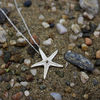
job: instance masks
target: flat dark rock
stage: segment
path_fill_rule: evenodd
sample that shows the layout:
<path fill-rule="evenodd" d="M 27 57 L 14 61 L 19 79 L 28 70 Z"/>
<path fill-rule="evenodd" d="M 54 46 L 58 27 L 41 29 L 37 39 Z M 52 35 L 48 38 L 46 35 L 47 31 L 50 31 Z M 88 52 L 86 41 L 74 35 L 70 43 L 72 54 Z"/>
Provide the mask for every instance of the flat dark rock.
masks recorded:
<path fill-rule="evenodd" d="M 74 65 L 75 65 L 81 68 L 82 69 L 84 69 L 90 71 L 94 70 L 94 66 L 93 65 L 87 58 L 80 54 L 69 52 L 68 51 L 65 55 L 65 57 L 66 61 L 67 61 L 73 64 Z"/>

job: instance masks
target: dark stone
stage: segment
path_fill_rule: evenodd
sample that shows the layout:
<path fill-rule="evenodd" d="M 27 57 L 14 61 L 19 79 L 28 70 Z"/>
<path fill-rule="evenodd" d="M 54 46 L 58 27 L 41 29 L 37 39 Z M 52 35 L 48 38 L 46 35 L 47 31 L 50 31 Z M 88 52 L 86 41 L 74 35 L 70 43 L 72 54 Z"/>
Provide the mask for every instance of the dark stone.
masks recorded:
<path fill-rule="evenodd" d="M 75 6 L 75 11 L 80 11 L 81 9 L 80 5 L 79 4 Z"/>
<path fill-rule="evenodd" d="M 7 86 L 7 90 L 10 90 L 11 87 L 10 84 Z"/>
<path fill-rule="evenodd" d="M 24 64 L 21 68 L 22 73 L 23 72 L 27 70 L 28 70 L 28 66 L 27 68 Z"/>
<path fill-rule="evenodd" d="M 69 20 L 72 20 L 76 18 L 73 16 L 69 16 Z"/>
<path fill-rule="evenodd" d="M 65 72 L 61 71 L 58 70 L 54 72 L 57 74 L 62 78 L 64 77 L 64 73 Z"/>
<path fill-rule="evenodd" d="M 95 30 L 97 27 L 95 24 L 90 22 L 89 24 L 90 28 L 90 34 L 93 34 Z"/>
<path fill-rule="evenodd" d="M 97 61 L 96 59 L 95 66 L 100 66 L 100 59 L 98 59 Z"/>
<path fill-rule="evenodd" d="M 96 79 L 94 79 L 93 82 L 94 86 L 98 85 L 96 84 L 98 83 Z"/>
<path fill-rule="evenodd" d="M 27 54 L 31 56 L 33 58 L 36 52 L 30 45 L 27 50 Z M 37 45 L 33 45 L 36 49 L 37 51 L 38 49 Z"/>
<path fill-rule="evenodd" d="M 26 81 L 30 82 L 33 81 L 34 78 L 33 75 L 27 75 L 26 77 Z"/>
<path fill-rule="evenodd" d="M 0 24 L 4 24 L 6 20 L 6 18 L 2 12 L 0 10 Z M 8 15 L 10 11 L 8 8 L 2 8 L 3 11 Z"/>
<path fill-rule="evenodd" d="M 49 10 L 50 8 L 50 6 L 46 5 L 45 4 L 44 9 Z"/>
<path fill-rule="evenodd" d="M 85 35 L 84 33 L 82 37 L 86 38 L 86 37 L 90 38 L 90 35 L 87 33 L 85 33 Z"/>
<path fill-rule="evenodd" d="M 42 90 L 46 88 L 46 85 L 41 85 L 40 88 L 40 90 Z"/>
<path fill-rule="evenodd" d="M 26 1 L 24 3 L 25 8 L 26 7 L 30 7 L 32 3 L 30 0 Z"/>
<path fill-rule="evenodd" d="M 0 82 L 4 81 L 3 80 L 3 76 L 1 74 L 0 76 Z"/>
<path fill-rule="evenodd" d="M 21 53 L 21 50 L 18 48 L 13 48 L 11 51 L 12 56 L 13 55 L 16 54 Z"/>
<path fill-rule="evenodd" d="M 0 75 L 4 74 L 5 72 L 5 70 L 4 69 L 0 69 Z"/>
<path fill-rule="evenodd" d="M 20 91 L 24 92 L 24 91 L 28 89 L 26 87 L 22 87 Z"/>
<path fill-rule="evenodd" d="M 10 81 L 12 77 L 11 73 L 6 73 L 4 76 L 4 81 L 6 82 Z"/>
<path fill-rule="evenodd" d="M 54 28 L 55 24 L 53 23 L 51 23 L 50 26 L 50 28 Z"/>
<path fill-rule="evenodd" d="M 24 62 L 24 58 L 21 58 L 19 61 L 20 65 L 21 64 Z"/>
<path fill-rule="evenodd" d="M 21 32 L 21 33 L 25 33 L 26 29 L 22 24 L 21 26 L 20 24 L 19 29 Z"/>
<path fill-rule="evenodd" d="M 21 73 L 18 69 L 17 71 L 16 69 L 15 74 L 19 76 Z"/>
<path fill-rule="evenodd" d="M 80 48 L 81 48 L 81 44 L 77 44 L 77 47 Z"/>
<path fill-rule="evenodd" d="M 81 68 L 82 69 L 84 69 L 90 71 L 94 70 L 94 66 L 93 65 L 87 58 L 80 54 L 69 52 L 68 51 L 65 55 L 65 57 L 66 61 L 67 61 L 73 64 L 74 65 L 75 65 Z"/>
<path fill-rule="evenodd" d="M 89 33 L 90 31 L 90 29 L 86 27 L 85 27 L 81 29 L 83 33 Z"/>
<path fill-rule="evenodd" d="M 71 84 L 69 83 L 71 82 L 67 81 L 64 83 L 68 86 Z"/>
<path fill-rule="evenodd" d="M 26 80 L 21 77 L 19 77 L 15 80 L 18 82 L 24 81 Z"/>
<path fill-rule="evenodd" d="M 6 64 L 7 63 L 10 61 L 11 56 L 11 52 L 7 51 L 4 53 L 3 60 Z"/>

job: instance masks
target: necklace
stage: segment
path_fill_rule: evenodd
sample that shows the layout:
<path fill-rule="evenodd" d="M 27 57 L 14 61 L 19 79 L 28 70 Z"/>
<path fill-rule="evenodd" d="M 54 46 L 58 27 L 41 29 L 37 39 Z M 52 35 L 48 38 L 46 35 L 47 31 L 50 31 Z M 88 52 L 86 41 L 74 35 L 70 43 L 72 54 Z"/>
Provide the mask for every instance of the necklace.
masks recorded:
<path fill-rule="evenodd" d="M 32 36 L 28 27 L 22 15 L 21 14 L 21 13 L 18 8 L 16 0 L 14 0 L 15 5 L 18 12 L 21 17 L 22 20 L 28 32 L 28 33 L 36 45 L 38 46 L 39 50 L 40 51 L 36 50 L 36 49 L 28 40 L 17 28 L 12 22 L 3 10 L 0 8 L 0 10 L 11 24 L 15 29 L 28 43 L 37 53 L 41 55 L 42 59 L 43 60 L 37 63 L 32 65 L 31 67 L 44 66 L 44 80 L 46 77 L 47 73 L 50 66 L 59 67 L 63 67 L 63 65 L 56 63 L 52 61 L 54 57 L 55 57 L 58 52 L 58 50 L 57 50 L 49 57 L 46 56 L 44 52 L 43 52 L 41 48 L 36 42 Z"/>

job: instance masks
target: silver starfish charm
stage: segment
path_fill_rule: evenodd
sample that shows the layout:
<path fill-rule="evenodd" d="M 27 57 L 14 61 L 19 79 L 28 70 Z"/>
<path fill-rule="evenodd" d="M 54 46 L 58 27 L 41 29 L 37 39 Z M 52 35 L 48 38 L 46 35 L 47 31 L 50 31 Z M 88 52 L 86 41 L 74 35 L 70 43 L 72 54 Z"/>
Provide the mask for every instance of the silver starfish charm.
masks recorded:
<path fill-rule="evenodd" d="M 37 63 L 32 65 L 31 67 L 42 66 L 44 66 L 44 80 L 46 77 L 47 73 L 50 66 L 61 67 L 63 67 L 63 65 L 58 64 L 52 61 L 56 54 L 57 54 L 58 50 L 55 51 L 50 57 L 46 57 L 46 56 L 43 51 L 39 48 L 39 51 L 43 60 Z"/>

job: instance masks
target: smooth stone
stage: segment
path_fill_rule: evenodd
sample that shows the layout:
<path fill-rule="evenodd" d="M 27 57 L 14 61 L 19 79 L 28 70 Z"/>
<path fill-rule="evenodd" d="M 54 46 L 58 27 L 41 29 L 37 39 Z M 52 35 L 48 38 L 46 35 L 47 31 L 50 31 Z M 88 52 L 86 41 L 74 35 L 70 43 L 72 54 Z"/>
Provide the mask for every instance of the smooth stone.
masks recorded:
<path fill-rule="evenodd" d="M 3 54 L 3 51 L 1 49 L 0 52 L 0 58 Z"/>
<path fill-rule="evenodd" d="M 56 100 L 62 100 L 61 94 L 59 93 L 55 93 L 53 92 L 49 94 Z"/>
<path fill-rule="evenodd" d="M 26 87 L 28 84 L 28 82 L 24 81 L 25 82 L 20 82 L 21 85 Z"/>
<path fill-rule="evenodd" d="M 16 34 L 17 37 L 20 37 L 21 35 L 18 31 Z"/>
<path fill-rule="evenodd" d="M 7 34 L 11 37 L 13 37 L 14 34 L 11 32 L 10 32 Z"/>
<path fill-rule="evenodd" d="M 82 37 L 83 35 L 83 33 L 79 33 L 78 36 L 78 37 Z"/>
<path fill-rule="evenodd" d="M 74 65 L 75 65 L 81 68 L 82 69 L 84 69 L 90 71 L 94 70 L 94 67 L 92 63 L 86 58 L 82 55 L 80 54 L 69 52 L 68 51 L 65 55 L 65 57 L 66 61 L 67 61 L 73 64 Z"/>
<path fill-rule="evenodd" d="M 70 82 L 70 87 L 76 86 L 74 85 L 76 84 L 72 82 L 71 84 Z"/>
<path fill-rule="evenodd" d="M 89 96 L 88 94 L 84 94 L 83 97 L 85 100 L 88 100 Z"/>
<path fill-rule="evenodd" d="M 96 29 L 96 31 L 100 31 L 100 23 Z"/>
<path fill-rule="evenodd" d="M 92 40 L 89 38 L 85 38 L 85 44 L 89 46 L 93 45 L 92 44 Z"/>
<path fill-rule="evenodd" d="M 37 70 L 35 69 L 31 69 L 30 71 L 33 76 L 36 76 L 37 72 Z"/>
<path fill-rule="evenodd" d="M 100 32 L 98 31 L 96 31 L 92 34 L 94 34 L 94 36 L 98 38 L 100 36 Z"/>
<path fill-rule="evenodd" d="M 20 77 L 17 77 L 16 81 L 18 82 L 25 81 L 25 79 L 23 79 L 23 78 L 19 76 Z"/>
<path fill-rule="evenodd" d="M 86 12 L 84 12 L 83 15 L 84 17 L 90 20 L 91 20 L 95 17 L 93 15 Z"/>
<path fill-rule="evenodd" d="M 0 69 L 0 75 L 4 74 L 5 72 L 5 70 L 4 69 Z"/>
<path fill-rule="evenodd" d="M 73 35 L 70 35 L 69 37 L 69 41 L 73 43 L 75 43 L 77 39 L 77 36 Z"/>
<path fill-rule="evenodd" d="M 54 28 L 55 24 L 53 23 L 51 23 L 50 26 L 50 28 Z"/>
<path fill-rule="evenodd" d="M 8 7 L 14 7 L 14 4 L 10 3 L 8 3 Z"/>
<path fill-rule="evenodd" d="M 80 75 L 82 83 L 86 83 L 88 81 L 89 77 L 85 72 L 80 72 Z"/>
<path fill-rule="evenodd" d="M 20 65 L 21 64 L 24 62 L 24 58 L 21 58 L 19 61 Z"/>
<path fill-rule="evenodd" d="M 28 0 L 26 1 L 25 1 L 23 5 L 26 7 L 30 7 L 32 3 L 32 1 Z"/>
<path fill-rule="evenodd" d="M 26 40 L 23 38 L 19 38 L 17 41 L 17 46 L 26 46 L 27 44 Z"/>
<path fill-rule="evenodd" d="M 52 12 L 56 12 L 57 11 L 56 7 L 53 7 L 51 8 Z"/>
<path fill-rule="evenodd" d="M 26 81 L 30 82 L 33 81 L 34 78 L 33 75 L 27 75 L 26 77 Z"/>
<path fill-rule="evenodd" d="M 40 90 L 42 90 L 46 88 L 46 85 L 40 85 Z"/>
<path fill-rule="evenodd" d="M 97 61 L 96 59 L 95 66 L 100 66 L 100 59 L 98 59 Z"/>
<path fill-rule="evenodd" d="M 7 48 L 8 46 L 7 42 L 6 41 L 3 45 L 3 48 Z"/>
<path fill-rule="evenodd" d="M 50 27 L 50 25 L 46 22 L 42 22 L 42 25 L 45 29 Z"/>
<path fill-rule="evenodd" d="M 30 94 L 29 91 L 25 90 L 27 91 L 24 91 L 24 95 L 27 96 L 31 95 Z"/>
<path fill-rule="evenodd" d="M 10 40 L 10 45 L 14 46 L 15 45 L 17 44 L 15 40 Z"/>
<path fill-rule="evenodd" d="M 57 74 L 62 78 L 64 77 L 64 73 L 65 72 L 61 71 L 58 70 L 54 72 Z"/>
<path fill-rule="evenodd" d="M 3 80 L 3 76 L 1 74 L 0 76 L 0 82 L 4 81 Z"/>
<path fill-rule="evenodd" d="M 40 20 L 44 20 L 44 16 L 42 15 L 40 15 L 38 19 Z"/>
<path fill-rule="evenodd" d="M 21 57 L 19 54 L 14 54 L 16 55 L 12 55 L 10 59 L 10 61 L 17 62 L 15 63 L 19 62 L 19 61 Z"/>
<path fill-rule="evenodd" d="M 24 62 L 25 66 L 30 66 L 31 62 L 31 60 L 29 59 L 24 59 Z"/>
<path fill-rule="evenodd" d="M 63 90 L 67 93 L 71 93 L 72 91 L 71 87 L 68 87 Z"/>
<path fill-rule="evenodd" d="M 70 50 L 74 49 L 74 48 L 76 44 L 74 43 L 72 43 L 68 45 L 68 50 Z"/>
<path fill-rule="evenodd" d="M 18 77 L 21 73 L 19 70 L 16 70 L 15 73 Z"/>
<path fill-rule="evenodd" d="M 21 53 L 21 49 L 17 48 L 13 48 L 11 51 L 12 56 L 13 55 Z"/>
<path fill-rule="evenodd" d="M 10 84 L 11 87 L 13 87 L 14 83 L 14 79 L 11 79 Z"/>
<path fill-rule="evenodd" d="M 92 74 L 96 76 L 99 75 L 100 75 L 100 70 L 96 69 L 95 68 L 92 72 Z"/>
<path fill-rule="evenodd" d="M 56 26 L 57 30 L 59 33 L 60 34 L 68 33 L 67 32 L 67 28 L 65 28 L 62 24 L 58 23 Z"/>
<path fill-rule="evenodd" d="M 95 15 L 97 15 L 99 10 L 99 5 L 98 0 L 80 0 L 79 3 L 82 9 L 86 10 L 88 13 Z"/>
<path fill-rule="evenodd" d="M 53 41 L 52 38 L 50 38 L 48 39 L 44 41 L 43 40 L 43 45 L 44 45 L 48 46 L 52 44 Z"/>
<path fill-rule="evenodd" d="M 11 56 L 11 52 L 7 51 L 4 53 L 3 60 L 6 64 L 7 63 L 10 61 Z"/>
<path fill-rule="evenodd" d="M 63 25 L 66 21 L 65 19 L 61 19 L 60 18 L 59 23 Z"/>
<path fill-rule="evenodd" d="M 4 94 L 5 98 L 8 98 L 8 92 L 5 92 Z"/>
<path fill-rule="evenodd" d="M 83 26 L 81 30 L 82 30 L 83 33 L 89 33 L 90 31 L 90 26 L 88 25 L 84 25 L 86 26 Z"/>
<path fill-rule="evenodd" d="M 78 17 L 78 24 L 82 25 L 84 20 L 84 18 L 82 17 Z"/>
<path fill-rule="evenodd" d="M 74 33 L 77 34 L 80 32 L 80 26 L 77 24 L 72 24 L 71 28 Z"/>
<path fill-rule="evenodd" d="M 86 44 L 82 44 L 81 47 L 83 51 L 88 51 L 88 46 Z"/>
<path fill-rule="evenodd" d="M 96 53 L 96 58 L 99 59 L 100 59 L 100 51 L 99 49 Z"/>
<path fill-rule="evenodd" d="M 66 19 L 64 20 L 68 19 L 68 16 L 67 15 L 62 15 L 62 19 Z"/>
<path fill-rule="evenodd" d="M 96 86 L 97 84 L 98 83 L 96 79 L 93 80 L 93 85 Z"/>
<path fill-rule="evenodd" d="M 15 94 L 12 96 L 12 99 L 14 100 L 20 100 L 22 98 L 23 94 L 23 92 L 19 92 Z"/>
<path fill-rule="evenodd" d="M 78 3 L 75 7 L 75 11 L 80 11 L 81 9 L 80 5 Z"/>
<path fill-rule="evenodd" d="M 68 86 L 71 84 L 69 83 L 71 82 L 67 81 L 64 83 Z"/>
<path fill-rule="evenodd" d="M 12 74 L 10 73 L 6 73 L 4 76 L 4 80 L 5 82 L 9 82 L 11 80 L 12 76 Z"/>
<path fill-rule="evenodd" d="M 28 68 L 28 67 L 24 65 L 21 67 L 21 71 L 23 72 L 29 69 Z"/>

